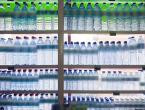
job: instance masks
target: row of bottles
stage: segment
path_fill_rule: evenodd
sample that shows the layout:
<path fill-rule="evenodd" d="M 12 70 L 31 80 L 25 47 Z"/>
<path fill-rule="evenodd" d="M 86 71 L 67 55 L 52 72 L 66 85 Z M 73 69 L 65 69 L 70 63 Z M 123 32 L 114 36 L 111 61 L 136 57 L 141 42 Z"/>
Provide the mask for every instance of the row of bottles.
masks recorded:
<path fill-rule="evenodd" d="M 0 41 L 0 65 L 57 65 L 58 59 L 58 52 L 57 48 L 58 44 L 58 41 L 56 36 L 51 40 L 49 36 L 45 37 L 47 38 L 45 39 L 42 37 L 37 38 L 33 36 L 32 37 L 30 40 L 29 37 L 25 36 L 24 39 L 21 39 L 21 37 L 17 36 L 16 39 L 8 38 L 8 40 L 4 39 L 6 38 L 1 38 Z"/>
<path fill-rule="evenodd" d="M 143 37 L 141 36 L 140 35 L 137 39 L 134 37 L 129 37 L 127 41 L 108 41 L 102 42 L 104 41 L 92 42 L 87 42 L 89 43 L 81 42 L 71 42 L 69 43 L 65 42 L 64 45 L 65 54 L 64 55 L 64 64 L 68 65 L 144 65 L 145 63 L 144 59 L 145 51 L 145 42 Z"/>
<path fill-rule="evenodd" d="M 54 103 L 55 104 L 56 104 L 58 99 L 58 96 L 57 95 L 52 93 L 53 94 L 48 94 L 44 93 L 46 94 L 0 94 L 0 110 L 51 110 Z"/>
<path fill-rule="evenodd" d="M 50 10 L 42 11 L 37 11 L 34 2 L 31 3 L 31 7 L 29 8 L 28 4 L 24 2 L 22 9 L 20 5 L 20 4 L 16 2 L 14 9 L 13 15 L 12 16 L 6 15 L 7 13 L 0 17 L 0 30 L 32 30 L 57 30 L 58 28 L 58 19 L 57 10 L 54 8 L 57 8 L 57 4 L 55 2 L 52 7 L 49 6 L 49 2 L 47 2 L 46 7 L 49 7 Z M 4 5 L 1 4 L 0 6 L 0 10 L 2 10 L 2 12 L 5 12 L 5 8 Z M 37 8 L 43 8 L 43 7 L 42 3 L 39 3 L 39 7 Z M 6 5 L 8 6 L 6 7 L 11 9 L 10 5 Z M 52 10 L 53 9 L 55 10 Z"/>
<path fill-rule="evenodd" d="M 0 73 L 0 90 L 58 90 L 58 70 L 56 69 L 26 69 L 28 70 L 24 69 L 22 70 L 20 69 L 16 70 L 1 70 Z"/>
<path fill-rule="evenodd" d="M 71 96 L 65 96 L 65 98 L 64 98 L 66 105 L 67 103 L 72 104 L 77 104 L 78 106 L 82 106 L 87 107 L 87 110 L 134 110 L 143 109 L 144 107 L 145 101 L 145 97 L 143 95 L 131 96 L 110 96 L 112 97 L 106 96 L 102 96 L 104 95 L 97 97 L 99 96 L 91 95 L 73 95 Z"/>
<path fill-rule="evenodd" d="M 73 70 L 64 70 L 64 79 L 65 77 L 64 84 L 64 89 L 67 90 L 145 90 L 145 71 L 127 71 L 123 70 L 119 71 L 113 70 L 100 70 L 98 71 L 86 69 L 82 70 L 75 69 Z"/>
<path fill-rule="evenodd" d="M 100 6 L 97 2 L 93 8 L 91 4 L 92 3 L 88 3 L 86 7 L 82 2 L 79 7 L 78 7 L 76 3 L 75 2 L 72 6 L 72 8 L 70 4 L 65 5 L 65 10 L 64 25 L 64 29 L 67 30 L 79 30 L 98 31 L 144 31 L 145 29 L 144 24 L 145 26 L 145 15 L 143 14 L 145 9 L 143 3 L 137 5 L 133 3 L 131 6 L 128 3 L 124 4 L 119 3 L 116 7 L 115 4 L 110 4 L 110 6 L 105 10 L 106 12 L 105 16 L 103 13 L 104 13 L 103 9 L 105 8 L 105 4 L 102 10 Z M 70 14 L 71 12 L 71 16 Z"/>

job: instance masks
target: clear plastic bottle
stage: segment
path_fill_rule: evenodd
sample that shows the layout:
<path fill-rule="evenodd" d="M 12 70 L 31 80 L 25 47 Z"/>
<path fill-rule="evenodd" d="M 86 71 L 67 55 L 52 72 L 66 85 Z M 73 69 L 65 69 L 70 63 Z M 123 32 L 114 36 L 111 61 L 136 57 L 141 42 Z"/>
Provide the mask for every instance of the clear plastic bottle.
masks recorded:
<path fill-rule="evenodd" d="M 85 8 L 84 3 L 81 3 L 79 8 L 79 12 L 78 23 L 78 30 L 85 30 L 85 21 L 84 12 Z"/>
<path fill-rule="evenodd" d="M 29 90 L 29 81 L 22 81 L 21 84 L 22 90 Z M 22 78 L 24 79 L 28 78 L 27 70 L 25 69 L 23 69 L 22 74 Z"/>
<path fill-rule="evenodd" d="M 39 90 L 44 90 L 43 84 L 44 86 L 43 82 L 43 79 L 41 78 L 39 78 Z M 39 74 L 40 75 L 42 76 L 43 75 L 43 71 L 44 70 L 40 69 Z"/>
<path fill-rule="evenodd" d="M 64 21 L 64 30 L 71 30 L 72 28 L 72 24 L 71 26 L 72 22 L 72 15 L 70 15 L 71 9 L 71 5 L 72 4 L 66 3 L 64 7 L 65 12 Z"/>
<path fill-rule="evenodd" d="M 116 62 L 117 65 L 122 65 L 123 64 L 122 60 L 123 62 L 122 54 L 123 50 L 122 49 L 121 41 L 119 41 L 117 42 L 116 51 L 116 60 L 115 58 Z"/>
<path fill-rule="evenodd" d="M 93 64 L 92 53 L 93 48 L 92 47 L 91 42 L 88 42 L 86 49 L 87 47 L 87 52 L 86 50 L 87 54 L 86 58 L 87 62 L 86 60 L 86 65 L 92 65 Z M 95 58 L 95 60 L 96 60 L 96 59 Z"/>
<path fill-rule="evenodd" d="M 43 37 L 39 37 L 38 41 L 37 42 L 37 64 L 40 65 L 44 65 L 45 63 L 45 57 L 44 54 L 45 56 L 43 48 L 44 46 L 44 42 L 42 38 Z"/>
<path fill-rule="evenodd" d="M 69 58 L 69 65 L 73 65 L 74 63 L 74 58 L 73 60 L 74 56 L 74 53 L 73 55 L 74 49 L 74 43 L 72 42 L 67 45 L 69 45 L 69 49 L 70 51 L 68 56 Z"/>
<path fill-rule="evenodd" d="M 124 41 L 124 43 L 122 47 L 122 51 L 123 49 L 122 53 L 123 65 L 129 65 L 129 54 L 130 56 L 129 51 L 129 47 L 127 41 Z"/>
<path fill-rule="evenodd" d="M 28 26 L 29 28 L 28 23 L 28 14 L 27 16 L 28 12 L 28 5 L 25 1 L 23 4 L 22 11 L 21 10 L 22 14 L 20 17 L 21 25 L 20 26 L 20 30 L 28 30 L 29 29 Z"/>
<path fill-rule="evenodd" d="M 102 65 L 104 64 L 104 48 L 103 41 L 101 41 L 99 42 L 98 51 L 98 59 L 99 63 L 97 64 Z"/>
<path fill-rule="evenodd" d="M 79 42 L 75 42 L 77 43 L 74 43 L 74 53 L 73 51 L 74 57 L 74 63 L 72 64 L 79 65 L 80 63 L 80 55 L 79 50 L 80 52 L 80 47 Z"/>
<path fill-rule="evenodd" d="M 87 54 L 86 52 L 86 47 L 85 42 L 81 42 L 80 51 L 81 52 L 80 63 L 82 65 L 86 65 L 87 63 L 87 58 L 86 60 L 88 52 Z"/>
<path fill-rule="evenodd" d="M 77 3 L 73 3 L 72 8 L 71 6 L 72 14 L 72 30 L 78 30 L 79 27 L 78 22 L 78 17 L 79 16 L 78 12 L 79 14 L 78 9 L 79 9 L 77 5 Z"/>
<path fill-rule="evenodd" d="M 91 64 L 96 65 L 99 63 L 98 54 L 98 47 L 97 42 L 93 42 L 92 49 L 92 56 L 91 54 L 93 62 L 93 63 Z"/>
<path fill-rule="evenodd" d="M 52 65 L 57 65 L 58 63 L 58 41 L 57 36 L 54 36 L 54 38 L 52 42 L 52 47 L 53 45 L 52 52 Z"/>
<path fill-rule="evenodd" d="M 6 47 L 5 39 L 4 38 L 0 38 L 0 65 L 5 65 L 6 63 L 6 58 L 5 45 Z"/>
<path fill-rule="evenodd" d="M 5 30 L 12 30 L 12 18 L 8 13 L 5 19 Z M 10 10 L 11 10 L 11 8 L 10 4 L 7 4 L 7 9 Z"/>
<path fill-rule="evenodd" d="M 117 58 L 116 53 L 116 48 L 115 41 L 111 41 L 110 45 L 111 43 L 109 58 L 110 56 L 111 63 L 110 61 L 111 65 L 115 65 L 116 63 Z"/>
<path fill-rule="evenodd" d="M 28 11 L 28 28 L 27 26 L 28 30 L 36 30 L 37 28 L 37 24 L 36 26 L 37 22 L 36 18 L 37 20 L 36 15 L 36 7 L 34 3 L 35 2 L 31 2 L 31 6 Z"/>
<path fill-rule="evenodd" d="M 137 61 L 138 63 L 136 64 L 140 65 L 144 65 L 145 63 L 144 57 L 145 55 L 145 42 L 143 37 L 141 36 L 139 36 L 137 46 L 138 51 L 137 56 Z"/>
<path fill-rule="evenodd" d="M 47 49 L 43 51 L 45 51 L 45 65 L 51 65 L 52 64 L 52 60 L 51 47 L 51 43 L 50 38 L 51 37 L 47 36 L 45 42 L 45 44 L 43 45 L 47 46 L 45 48 Z"/>
<path fill-rule="evenodd" d="M 52 8 L 49 2 L 46 2 L 45 15 L 44 14 L 45 18 L 45 30 L 51 30 L 51 16 L 50 9 Z"/>
<path fill-rule="evenodd" d="M 128 64 L 132 65 L 136 65 L 137 63 L 137 43 L 134 37 L 130 37 L 128 38 L 129 42 L 129 50 L 130 54 L 129 52 L 130 56 L 129 54 L 130 58 L 130 63 Z"/>
<path fill-rule="evenodd" d="M 64 64 L 67 65 L 69 64 L 69 52 L 68 54 L 69 50 L 68 44 L 65 40 L 64 45 Z"/>
<path fill-rule="evenodd" d="M 54 88 L 53 83 L 54 85 L 53 81 L 55 81 L 51 78 L 52 79 L 49 79 L 50 88 L 48 89 L 53 90 Z M 53 69 L 50 69 L 49 75 L 52 76 L 53 74 Z"/>
<path fill-rule="evenodd" d="M 13 39 L 12 38 L 8 38 L 8 39 L 6 43 L 7 50 L 6 53 L 7 51 L 6 56 L 6 65 L 13 65 L 14 61 L 13 63 L 13 48 L 14 50 L 13 45 Z"/>
<path fill-rule="evenodd" d="M 29 63 L 29 46 L 28 42 L 29 38 L 26 36 L 24 36 L 24 41 L 23 39 L 21 47 L 21 51 L 20 55 L 21 53 L 20 58 L 20 64 L 23 65 L 28 65 Z"/>
<path fill-rule="evenodd" d="M 20 57 L 20 53 L 21 47 L 20 49 L 21 45 L 20 38 L 21 40 L 21 38 L 17 36 L 16 37 L 16 38 L 14 42 L 14 56 L 13 57 L 14 65 L 19 65 L 20 63 L 21 58 Z"/>
<path fill-rule="evenodd" d="M 0 17 L 0 22 L 1 26 L 0 24 L 0 30 L 4 30 L 5 26 L 5 18 L 2 14 Z M 2 10 L 4 12 L 5 9 L 3 4 L 0 4 L 0 10 Z"/>
<path fill-rule="evenodd" d="M 104 64 L 107 65 L 111 64 L 111 60 L 110 56 L 111 52 L 111 46 L 109 46 L 109 41 L 107 41 L 103 44 L 105 45 L 104 50 L 105 48 L 104 55 Z M 113 54 L 113 53 L 112 52 L 112 54 Z"/>
<path fill-rule="evenodd" d="M 29 45 L 29 59 L 28 57 L 29 61 L 29 65 L 36 65 L 37 63 L 37 50 L 36 37 L 32 36 L 32 38 Z"/>
<path fill-rule="evenodd" d="M 102 20 L 101 13 L 101 9 L 98 3 L 96 3 L 93 9 L 95 10 L 93 10 L 94 14 L 94 30 L 97 31 L 101 31 L 102 29 Z"/>

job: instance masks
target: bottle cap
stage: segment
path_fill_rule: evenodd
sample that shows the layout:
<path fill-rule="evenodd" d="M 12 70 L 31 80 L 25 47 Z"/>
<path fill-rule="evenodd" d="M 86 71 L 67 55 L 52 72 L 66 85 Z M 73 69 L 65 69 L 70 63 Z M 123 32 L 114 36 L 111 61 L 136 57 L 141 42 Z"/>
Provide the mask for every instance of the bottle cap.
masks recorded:
<path fill-rule="evenodd" d="M 98 44 L 95 42 L 93 42 L 93 44 Z"/>
<path fill-rule="evenodd" d="M 45 71 L 48 71 L 48 69 L 45 69 Z"/>
<path fill-rule="evenodd" d="M 21 70 L 18 70 L 18 72 L 21 72 Z"/>
<path fill-rule="evenodd" d="M 40 71 L 43 71 L 41 68 Z"/>
<path fill-rule="evenodd" d="M 51 37 L 48 36 L 45 38 L 49 39 Z"/>
<path fill-rule="evenodd" d="M 53 69 L 50 69 L 50 71 L 53 71 Z"/>
<path fill-rule="evenodd" d="M 103 44 L 103 41 L 99 41 L 99 44 Z"/>
<path fill-rule="evenodd" d="M 34 36 L 32 36 L 32 39 L 36 39 L 36 37 Z"/>
<path fill-rule="evenodd" d="M 26 36 L 24 36 L 24 39 L 30 39 Z"/>
<path fill-rule="evenodd" d="M 88 42 L 88 44 L 91 44 L 91 42 Z"/>
<path fill-rule="evenodd" d="M 117 44 L 121 44 L 121 41 L 117 41 Z"/>
<path fill-rule="evenodd" d="M 29 72 L 32 72 L 32 69 L 29 69 Z"/>
<path fill-rule="evenodd" d="M 37 72 L 37 69 L 33 70 L 36 72 Z"/>
<path fill-rule="evenodd" d="M 67 44 L 67 41 L 65 41 L 64 44 Z"/>
<path fill-rule="evenodd" d="M 42 39 L 42 37 L 39 37 L 39 39 Z"/>
<path fill-rule="evenodd" d="M 21 39 L 21 37 L 17 36 L 16 35 L 16 39 Z"/>

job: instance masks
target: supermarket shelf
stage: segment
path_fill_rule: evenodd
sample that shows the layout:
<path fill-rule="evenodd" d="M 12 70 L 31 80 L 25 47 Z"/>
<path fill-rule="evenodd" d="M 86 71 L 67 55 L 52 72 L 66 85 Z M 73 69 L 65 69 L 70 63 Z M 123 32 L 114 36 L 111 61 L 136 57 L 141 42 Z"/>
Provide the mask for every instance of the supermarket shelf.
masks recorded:
<path fill-rule="evenodd" d="M 64 65 L 64 68 L 70 68 L 68 69 L 75 68 L 93 68 L 97 69 L 106 68 L 132 68 L 130 69 L 134 68 L 132 69 L 137 68 L 144 68 L 145 66 L 145 65 Z"/>
<path fill-rule="evenodd" d="M 17 69 L 22 68 L 20 69 L 29 68 L 58 68 L 58 65 L 0 65 L 0 69 Z"/>
<path fill-rule="evenodd" d="M 110 35 L 115 34 L 145 34 L 145 31 L 131 31 L 133 32 L 129 31 L 85 31 L 71 30 L 67 30 L 63 32 L 65 33 L 63 34 L 112 34 Z"/>
<path fill-rule="evenodd" d="M 57 34 L 59 32 L 56 30 L 42 30 L 36 31 L 37 30 L 32 31 L 34 30 L 30 31 L 25 30 L 27 31 L 16 31 L 12 30 L 10 31 L 0 31 L 0 34 Z"/>
<path fill-rule="evenodd" d="M 27 90 L 29 91 L 25 90 L 3 90 L 5 91 L 1 90 L 0 91 L 1 94 L 7 94 L 5 93 L 11 94 L 9 93 L 20 94 L 34 94 L 43 93 L 41 94 L 48 93 L 58 93 L 58 91 L 56 90 Z"/>
<path fill-rule="evenodd" d="M 81 94 L 85 93 L 84 94 L 86 93 L 91 94 L 113 94 L 111 93 L 116 94 L 136 94 L 145 93 L 145 90 L 65 90 L 64 93 L 72 94 L 76 94 L 76 93 Z"/>

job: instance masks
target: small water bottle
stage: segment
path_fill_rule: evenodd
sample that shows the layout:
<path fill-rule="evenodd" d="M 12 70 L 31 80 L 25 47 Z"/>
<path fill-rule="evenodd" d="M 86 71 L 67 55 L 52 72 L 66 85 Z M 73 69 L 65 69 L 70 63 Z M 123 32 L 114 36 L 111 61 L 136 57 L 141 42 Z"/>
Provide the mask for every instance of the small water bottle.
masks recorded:
<path fill-rule="evenodd" d="M 122 60 L 123 65 L 128 65 L 129 63 L 129 55 L 130 57 L 129 51 L 129 47 L 127 41 L 124 41 L 122 48 L 122 56 L 123 62 Z"/>
<path fill-rule="evenodd" d="M 37 47 L 35 39 L 36 41 L 36 37 L 32 36 L 32 38 L 29 45 L 29 59 L 28 57 L 29 61 L 29 65 L 36 65 L 37 63 Z"/>
<path fill-rule="evenodd" d="M 56 36 L 55 36 L 52 43 L 53 48 L 52 49 L 52 65 L 57 65 L 58 63 L 58 40 Z"/>
<path fill-rule="evenodd" d="M 4 38 L 0 38 L 0 65 L 5 65 L 6 63 L 6 52 L 4 52 L 5 46 L 6 46 L 5 39 Z"/>
<path fill-rule="evenodd" d="M 116 64 L 118 65 L 122 65 L 123 64 L 122 60 L 123 62 L 122 53 L 123 50 L 122 49 L 121 41 L 119 41 L 117 42 L 116 53 Z"/>
<path fill-rule="evenodd" d="M 78 23 L 78 30 L 85 30 L 85 21 L 84 12 L 85 8 L 84 3 L 81 3 L 79 8 L 79 12 Z"/>
<path fill-rule="evenodd" d="M 5 17 L 1 16 L 0 18 L 0 22 L 1 26 L 0 24 L 0 30 L 4 30 L 5 26 Z M 1 9 L 3 13 L 5 10 L 4 5 L 2 4 L 0 4 L 0 11 Z"/>
<path fill-rule="evenodd" d="M 41 78 L 39 78 L 39 90 L 44 90 L 43 86 L 44 84 L 43 83 L 43 79 Z M 42 75 L 43 74 L 43 70 L 41 69 L 40 68 L 39 75 Z"/>
<path fill-rule="evenodd" d="M 109 54 L 110 59 L 110 63 L 111 65 L 115 65 L 116 64 L 116 60 L 118 60 L 116 54 L 116 48 L 115 41 L 111 41 L 110 45 L 111 43 Z"/>
<path fill-rule="evenodd" d="M 80 52 L 80 47 L 79 42 L 75 42 L 74 45 L 74 51 L 73 52 L 74 56 L 73 60 L 74 58 L 74 63 L 72 64 L 76 65 L 79 65 L 80 63 L 80 55 L 79 50 Z"/>
<path fill-rule="evenodd" d="M 64 64 L 67 65 L 69 64 L 69 54 L 68 51 L 69 53 L 69 48 L 67 42 L 65 42 L 64 45 Z"/>
<path fill-rule="evenodd" d="M 44 43 L 42 37 L 39 37 L 39 38 L 37 42 L 37 64 L 40 65 L 44 65 L 45 63 L 45 57 L 44 54 L 45 56 L 43 48 L 44 47 Z"/>
<path fill-rule="evenodd" d="M 72 30 L 78 30 L 79 26 L 78 22 L 79 22 L 78 18 L 79 14 L 78 15 L 79 11 L 78 13 L 79 7 L 78 9 L 77 3 L 73 3 L 71 8 L 72 14 Z"/>
<path fill-rule="evenodd" d="M 86 50 L 87 54 L 87 58 L 86 65 L 92 65 L 93 63 L 92 52 L 93 48 L 92 47 L 91 42 L 88 42 L 88 44 L 86 48 L 87 48 L 87 52 Z M 95 58 L 95 60 L 96 60 L 96 59 Z"/>
<path fill-rule="evenodd" d="M 105 48 L 104 55 L 104 63 L 103 64 L 107 65 L 111 64 L 111 60 L 110 56 L 111 52 L 111 46 L 109 46 L 109 41 L 106 41 L 105 44 L 104 50 Z"/>
<path fill-rule="evenodd" d="M 11 16 L 7 16 L 6 18 L 5 16 L 5 30 L 12 30 L 12 17 Z M 9 4 L 8 3 L 6 8 L 9 10 L 11 10 L 11 5 Z"/>
<path fill-rule="evenodd" d="M 92 64 L 94 65 L 98 65 L 99 62 L 98 59 L 99 61 L 98 56 L 98 49 L 97 42 L 93 42 L 92 49 L 92 56 L 91 54 L 93 62 Z"/>
<path fill-rule="evenodd" d="M 99 42 L 98 51 L 98 63 L 99 65 L 103 65 L 104 63 L 104 48 L 103 41 L 101 41 Z"/>
<path fill-rule="evenodd" d="M 20 52 L 21 48 L 20 49 L 21 45 L 20 38 L 21 40 L 21 38 L 17 36 L 16 37 L 16 38 L 14 42 L 14 56 L 13 57 L 14 65 L 19 65 L 21 60 L 20 56 Z"/>
<path fill-rule="evenodd" d="M 80 62 L 81 65 L 86 65 L 87 63 L 87 58 L 86 47 L 85 42 L 81 42 L 80 51 L 81 51 Z"/>
<path fill-rule="evenodd" d="M 13 65 L 14 61 L 13 63 L 13 48 L 14 50 L 13 45 L 13 39 L 12 38 L 8 38 L 7 42 L 6 43 L 7 48 L 6 59 L 6 65 Z"/>
<path fill-rule="evenodd" d="M 74 63 L 74 58 L 73 60 L 74 56 L 74 53 L 73 55 L 74 51 L 74 43 L 72 42 L 68 44 L 69 46 L 70 51 L 68 57 L 69 55 L 69 65 L 73 65 Z"/>

